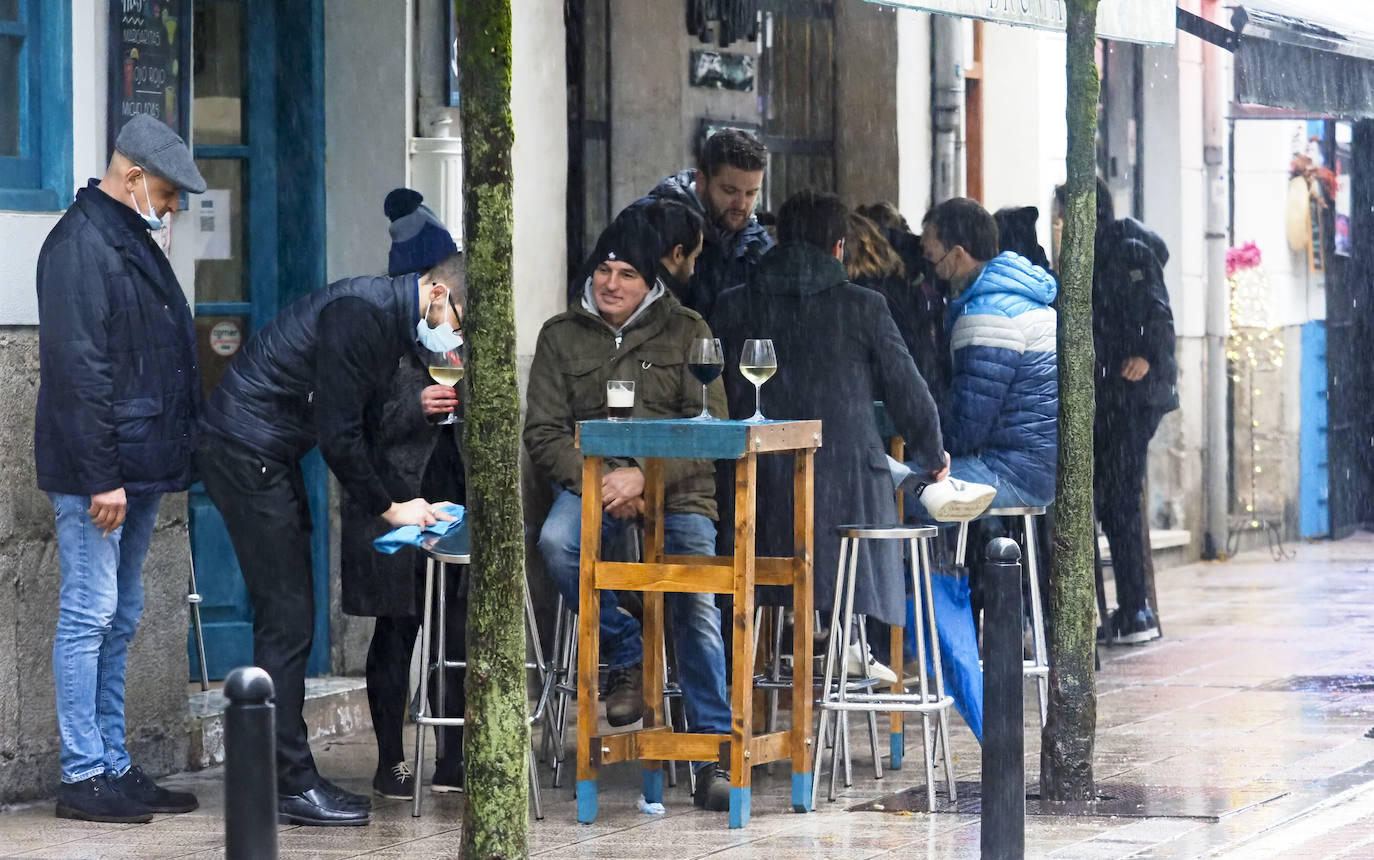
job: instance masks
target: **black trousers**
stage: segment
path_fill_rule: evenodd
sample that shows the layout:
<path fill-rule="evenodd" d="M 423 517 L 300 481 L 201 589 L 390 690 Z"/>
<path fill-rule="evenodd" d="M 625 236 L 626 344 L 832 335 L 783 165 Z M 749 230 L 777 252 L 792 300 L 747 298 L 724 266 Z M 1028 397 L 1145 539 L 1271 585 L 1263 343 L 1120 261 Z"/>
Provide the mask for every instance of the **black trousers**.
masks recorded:
<path fill-rule="evenodd" d="M 405 759 L 403 744 L 403 727 L 410 696 L 409 673 L 412 652 L 421 621 L 418 616 L 377 617 L 366 661 L 367 696 L 378 747 L 378 767 L 387 768 Z M 466 616 L 466 578 L 464 569 L 449 565 L 446 577 L 446 648 L 449 659 L 462 660 L 465 653 Z M 464 672 L 457 670 L 445 676 L 444 716 L 462 716 L 465 708 Z M 436 758 L 461 760 L 463 729 L 459 727 L 436 728 Z M 420 556 L 416 578 L 416 605 L 423 613 L 424 599 L 424 557 Z M 438 653 L 437 626 L 430 632 L 430 660 Z M 436 673 L 431 673 L 428 694 L 432 704 L 437 695 Z M 437 593 L 434 598 L 434 615 L 438 615 Z M 436 563 L 435 580 L 437 592 L 438 568 Z"/>
<path fill-rule="evenodd" d="M 206 436 L 200 444 L 197 461 L 204 485 L 227 525 L 254 612 L 254 663 L 268 672 L 275 686 L 276 750 L 278 791 L 290 795 L 313 788 L 319 780 L 302 713 L 307 661 L 313 640 L 314 602 L 310 545 L 311 519 L 300 465 L 273 461 L 235 443 Z"/>
<path fill-rule="evenodd" d="M 1145 580 L 1145 554 L 1148 550 L 1145 540 L 1141 502 L 1147 465 L 1148 445 L 1162 419 L 1162 413 L 1148 407 L 1133 409 L 1125 405 L 1099 399 L 1095 422 L 1095 461 L 1094 490 L 1096 513 L 1109 544 L 1119 606 L 1126 617 L 1146 607 L 1148 595 Z"/>

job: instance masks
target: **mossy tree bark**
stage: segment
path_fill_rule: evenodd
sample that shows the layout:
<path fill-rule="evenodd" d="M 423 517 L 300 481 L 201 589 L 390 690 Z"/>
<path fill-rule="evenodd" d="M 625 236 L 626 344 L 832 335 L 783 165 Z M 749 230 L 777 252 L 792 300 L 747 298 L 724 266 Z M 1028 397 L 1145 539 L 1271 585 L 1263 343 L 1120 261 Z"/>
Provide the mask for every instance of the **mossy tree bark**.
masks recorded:
<path fill-rule="evenodd" d="M 1096 720 L 1095 676 L 1093 471 L 1094 367 L 1091 290 L 1094 261 L 1095 213 L 1095 138 L 1100 84 L 1095 57 L 1095 28 L 1098 0 L 1067 0 L 1067 117 L 1068 123 L 1067 202 L 1060 267 L 1059 331 L 1060 433 L 1059 464 L 1055 522 L 1055 550 L 1050 579 L 1049 716 L 1042 733 L 1041 796 L 1049 800 L 1088 800 L 1094 798 L 1093 755 Z"/>
<path fill-rule="evenodd" d="M 511 51 L 511 9 L 509 0 L 455 0 L 464 156 L 464 218 L 469 299 L 464 323 L 469 342 L 464 438 L 468 472 L 467 496 L 473 554 L 468 597 L 465 748 L 466 786 L 463 805 L 462 857 L 472 860 L 528 856 L 527 758 L 530 752 L 525 672 L 524 549 L 519 471 L 519 404 L 513 303 Z"/>

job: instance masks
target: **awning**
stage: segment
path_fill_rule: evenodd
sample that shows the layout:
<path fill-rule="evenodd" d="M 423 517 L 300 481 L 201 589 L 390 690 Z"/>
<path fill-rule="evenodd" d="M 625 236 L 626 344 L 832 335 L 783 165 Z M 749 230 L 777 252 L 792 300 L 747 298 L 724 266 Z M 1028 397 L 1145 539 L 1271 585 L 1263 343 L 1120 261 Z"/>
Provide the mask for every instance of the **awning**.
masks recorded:
<path fill-rule="evenodd" d="M 1232 25 L 1241 38 L 1235 50 L 1236 99 L 1242 103 L 1309 111 L 1339 117 L 1374 117 L 1374 31 L 1367 16 L 1357 16 L 1354 11 L 1340 11 L 1330 8 L 1312 9 L 1313 3 L 1299 3 L 1294 0 L 1244 0 L 1233 10 Z"/>
<path fill-rule="evenodd" d="M 1064 31 L 1066 27 L 1066 5 L 1064 0 L 868 0 L 887 5 L 1039 29 Z M 1097 34 L 1104 39 L 1171 46 L 1175 43 L 1175 0 L 1101 0 L 1098 7 Z"/>

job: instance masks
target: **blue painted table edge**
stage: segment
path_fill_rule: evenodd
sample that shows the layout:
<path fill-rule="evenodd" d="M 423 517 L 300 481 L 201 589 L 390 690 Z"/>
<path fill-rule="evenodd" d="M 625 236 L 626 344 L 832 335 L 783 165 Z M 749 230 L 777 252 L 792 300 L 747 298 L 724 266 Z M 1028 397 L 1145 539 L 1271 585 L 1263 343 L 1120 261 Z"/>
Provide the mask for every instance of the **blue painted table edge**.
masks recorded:
<path fill-rule="evenodd" d="M 578 422 L 579 447 L 584 456 L 653 458 L 738 459 L 749 450 L 749 441 L 758 430 L 802 423 L 793 421 L 750 422 L 730 420 L 701 421 L 689 419 L 631 419 L 627 420 L 593 420 Z"/>

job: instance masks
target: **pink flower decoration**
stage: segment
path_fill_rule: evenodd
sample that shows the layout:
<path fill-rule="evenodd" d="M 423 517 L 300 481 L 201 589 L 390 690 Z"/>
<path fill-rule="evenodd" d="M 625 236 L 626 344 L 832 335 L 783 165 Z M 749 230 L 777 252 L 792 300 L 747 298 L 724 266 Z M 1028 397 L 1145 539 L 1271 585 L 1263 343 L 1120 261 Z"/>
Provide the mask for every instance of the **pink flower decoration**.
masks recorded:
<path fill-rule="evenodd" d="M 1239 270 L 1257 267 L 1261 264 L 1261 251 L 1255 243 L 1251 241 L 1237 247 L 1227 249 L 1226 262 L 1227 277 L 1233 277 Z"/>

